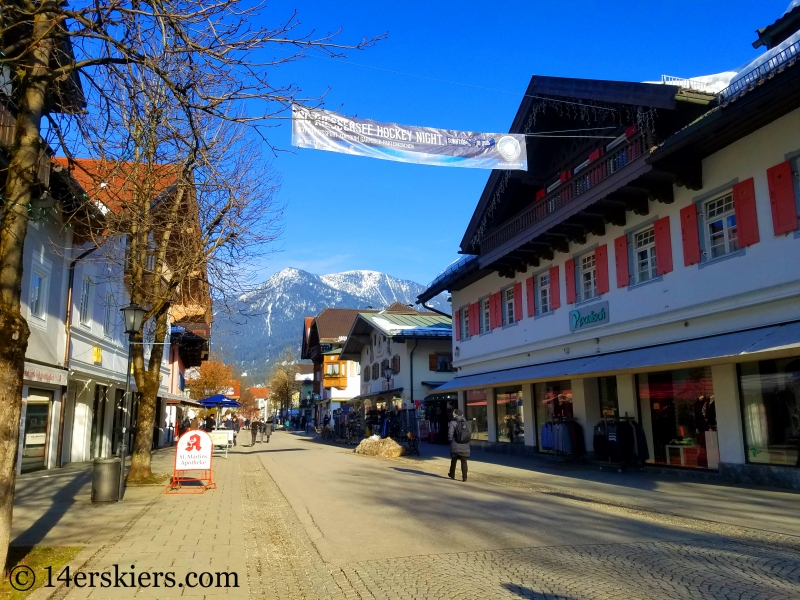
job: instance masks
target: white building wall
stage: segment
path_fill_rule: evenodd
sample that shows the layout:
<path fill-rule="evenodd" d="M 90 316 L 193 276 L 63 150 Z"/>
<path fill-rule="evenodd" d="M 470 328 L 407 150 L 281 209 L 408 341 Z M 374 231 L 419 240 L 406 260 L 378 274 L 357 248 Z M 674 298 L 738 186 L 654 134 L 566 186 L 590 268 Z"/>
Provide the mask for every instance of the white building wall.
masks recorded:
<path fill-rule="evenodd" d="M 796 234 L 774 236 L 766 171 L 800 150 L 800 110 L 797 110 L 702 161 L 704 190 L 694 191 L 676 186 L 674 204 L 650 203 L 650 214 L 642 217 L 626 212 L 627 222 L 624 227 L 608 226 L 603 237 L 589 235 L 585 245 L 570 244 L 570 254 L 557 253 L 553 262 L 545 262 L 512 280 L 500 277 L 494 273 L 463 289 L 452 293 L 453 310 L 463 309 L 469 304 L 518 282 L 526 295 L 525 279 L 558 265 L 561 303 L 560 308 L 546 315 L 530 318 L 470 339 L 453 341 L 455 364 L 463 375 L 685 339 L 800 319 L 800 268 L 800 240 Z M 684 266 L 679 210 L 699 199 L 749 177 L 754 177 L 760 240 L 736 256 L 700 265 Z M 669 216 L 674 269 L 658 280 L 638 286 L 617 287 L 615 278 L 614 239 L 665 216 Z M 569 312 L 575 307 L 566 302 L 564 264 L 575 253 L 583 253 L 600 244 L 608 245 L 610 291 L 588 303 L 609 301 L 609 324 L 571 333 L 569 327 Z"/>

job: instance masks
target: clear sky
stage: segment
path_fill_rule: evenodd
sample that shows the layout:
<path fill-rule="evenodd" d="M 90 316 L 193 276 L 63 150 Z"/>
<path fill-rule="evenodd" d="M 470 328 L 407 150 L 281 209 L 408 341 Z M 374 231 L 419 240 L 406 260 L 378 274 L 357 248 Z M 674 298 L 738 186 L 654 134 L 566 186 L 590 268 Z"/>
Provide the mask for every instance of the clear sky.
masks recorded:
<path fill-rule="evenodd" d="M 302 0 L 294 3 L 270 2 L 266 16 L 280 19 L 296 6 L 303 32 L 312 28 L 321 33 L 343 27 L 342 42 L 387 32 L 389 37 L 370 50 L 352 53 L 346 62 L 312 58 L 279 69 L 278 80 L 297 82 L 308 96 L 327 92 L 325 107 L 354 116 L 403 124 L 485 132 L 507 132 L 532 74 L 636 81 L 659 80 L 662 74 L 687 77 L 716 73 L 744 65 L 764 50 L 752 49 L 756 29 L 777 20 L 790 0 L 649 0 L 612 2 L 555 0 L 504 1 L 343 1 Z M 281 153 L 274 162 L 283 182 L 278 199 L 286 204 L 283 236 L 258 278 L 263 279 L 290 265 L 319 274 L 354 269 L 369 269 L 425 284 L 456 257 L 457 246 L 491 171 L 407 164 L 291 147 L 290 123 L 285 122 L 270 134 L 271 143 L 291 152 Z M 380 68 L 511 92 L 504 93 L 395 74 Z"/>

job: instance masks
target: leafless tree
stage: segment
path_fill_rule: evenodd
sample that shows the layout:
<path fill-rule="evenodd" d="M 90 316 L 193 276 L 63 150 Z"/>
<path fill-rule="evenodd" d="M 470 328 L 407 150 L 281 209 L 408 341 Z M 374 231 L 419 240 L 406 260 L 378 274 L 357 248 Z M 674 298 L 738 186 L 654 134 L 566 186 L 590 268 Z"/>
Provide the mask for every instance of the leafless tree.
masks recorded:
<path fill-rule="evenodd" d="M 197 293 L 189 282 L 218 283 L 237 266 L 245 247 L 244 231 L 236 226 L 237 211 L 247 210 L 265 182 L 252 178 L 251 137 L 242 127 L 250 126 L 270 148 L 266 129 L 273 118 L 282 118 L 291 103 L 316 104 L 317 100 L 301 97 L 296 86 L 275 84 L 274 68 L 316 52 L 342 57 L 347 50 L 369 47 L 378 37 L 350 45 L 338 43 L 337 33 L 301 35 L 296 14 L 274 27 L 259 26 L 266 20 L 263 4 L 229 0 L 4 0 L 0 9 L 0 69 L 11 78 L 11 95 L 2 99 L 15 117 L 13 142 L 4 176 L 3 210 L 0 222 L 0 357 L 0 564 L 4 563 L 10 533 L 21 400 L 22 376 L 29 331 L 20 311 L 23 248 L 30 208 L 47 190 L 38 173 L 53 149 L 65 155 L 74 167 L 73 156 L 86 153 L 108 165 L 104 178 L 115 174 L 134 186 L 123 210 L 116 206 L 93 231 L 107 244 L 111 233 L 128 232 L 124 268 L 131 297 L 146 306 L 154 342 L 164 342 L 172 303 Z M 133 476 L 149 475 L 149 441 L 146 461 L 142 455 L 153 424 L 154 379 L 163 346 L 154 344 L 147 360 L 141 342 L 135 353 L 135 378 L 143 397 Z M 192 267 L 174 258 L 180 251 L 194 256 Z M 95 140 L 86 136 L 88 132 L 103 133 Z M 273 177 L 265 183 L 268 189 L 276 183 Z M 236 198 L 224 198 L 235 187 Z M 234 174 L 234 186 L 224 180 Z M 208 193 L 214 200 L 199 200 Z M 169 178 L 167 189 L 159 188 Z"/>
<path fill-rule="evenodd" d="M 269 396 L 270 403 L 278 408 L 279 410 L 287 412 L 291 409 L 294 398 L 299 393 L 300 387 L 300 383 L 296 380 L 297 366 L 296 356 L 291 348 L 286 348 L 276 361 L 271 370 L 268 382 Z"/>

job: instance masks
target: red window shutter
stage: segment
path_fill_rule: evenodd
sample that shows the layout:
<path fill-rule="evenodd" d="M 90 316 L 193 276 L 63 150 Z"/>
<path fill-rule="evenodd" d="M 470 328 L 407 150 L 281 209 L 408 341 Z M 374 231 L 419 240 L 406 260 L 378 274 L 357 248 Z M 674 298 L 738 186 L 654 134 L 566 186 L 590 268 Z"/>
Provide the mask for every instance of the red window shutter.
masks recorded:
<path fill-rule="evenodd" d="M 791 168 L 789 160 L 767 170 L 769 190 L 774 232 L 776 236 L 785 234 L 798 229 L 798 215 Z"/>
<path fill-rule="evenodd" d="M 495 294 L 489 295 L 489 314 L 490 330 L 497 328 L 497 323 L 496 319 L 497 313 L 495 305 L 496 303 L 496 298 Z"/>
<path fill-rule="evenodd" d="M 515 322 L 523 319 L 523 315 L 522 290 L 522 284 L 518 282 L 514 286 L 514 318 Z"/>
<path fill-rule="evenodd" d="M 535 316 L 535 283 L 533 277 L 526 278 L 527 310 L 527 315 L 529 318 Z"/>
<path fill-rule="evenodd" d="M 741 248 L 749 246 L 759 242 L 760 238 L 758 228 L 757 212 L 753 178 L 750 178 L 733 186 L 734 205 L 736 218 L 738 240 L 738 244 Z"/>
<path fill-rule="evenodd" d="M 654 232 L 657 268 L 657 274 L 662 275 L 673 271 L 673 265 L 670 226 L 669 217 L 664 217 L 654 222 Z"/>
<path fill-rule="evenodd" d="M 637 129 L 636 125 L 632 125 L 627 128 L 626 129 L 625 134 L 626 138 L 629 138 L 636 133 Z"/>
<path fill-rule="evenodd" d="M 469 305 L 469 330 L 470 336 L 479 335 L 478 307 L 478 303 L 474 303 Z"/>
<path fill-rule="evenodd" d="M 460 341 L 461 337 L 461 322 L 462 324 L 461 315 L 462 310 L 456 310 L 455 315 L 454 323 L 455 337 L 456 341 Z"/>
<path fill-rule="evenodd" d="M 543 188 L 538 191 L 537 192 L 535 196 L 535 200 L 538 200 L 544 197 L 546 193 L 546 190 Z"/>
<path fill-rule="evenodd" d="M 694 203 L 680 210 L 680 215 L 682 234 L 682 242 L 684 258 L 684 265 L 689 266 L 701 262 L 701 251 L 699 235 L 697 208 Z"/>
<path fill-rule="evenodd" d="M 502 327 L 503 322 L 502 317 L 502 312 L 503 308 L 502 303 L 502 292 L 497 292 L 493 295 L 494 299 L 494 308 L 493 310 L 495 318 L 495 324 L 493 328 Z"/>
<path fill-rule="evenodd" d="M 567 303 L 571 304 L 575 303 L 577 299 L 575 273 L 575 262 L 573 258 L 566 260 L 565 267 L 565 282 Z"/>
<path fill-rule="evenodd" d="M 597 294 L 603 294 L 608 293 L 610 288 L 609 281 L 608 261 L 607 250 L 607 245 L 603 244 L 595 250 L 596 273 L 597 283 Z"/>
<path fill-rule="evenodd" d="M 628 243 L 626 234 L 615 239 L 614 243 L 615 249 L 615 257 L 616 279 L 618 288 L 626 287 L 630 282 L 629 258 L 628 253 Z"/>
<path fill-rule="evenodd" d="M 437 371 L 438 369 L 438 364 L 437 355 L 435 354 L 429 354 L 429 370 L 432 371 Z"/>
<path fill-rule="evenodd" d="M 550 282 L 550 299 L 551 309 L 556 311 L 560 306 L 560 290 L 559 271 L 558 266 L 554 266 L 549 270 Z"/>

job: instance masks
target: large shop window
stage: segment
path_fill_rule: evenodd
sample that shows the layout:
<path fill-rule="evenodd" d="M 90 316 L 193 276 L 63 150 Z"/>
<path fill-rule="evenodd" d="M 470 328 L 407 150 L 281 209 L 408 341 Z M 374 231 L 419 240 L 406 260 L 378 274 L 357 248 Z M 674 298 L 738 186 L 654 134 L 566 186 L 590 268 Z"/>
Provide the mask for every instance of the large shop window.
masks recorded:
<path fill-rule="evenodd" d="M 546 424 L 561 419 L 571 419 L 573 414 L 571 380 L 560 381 L 535 384 L 535 397 L 537 424 L 539 428 L 539 451 L 548 451 L 553 445 L 543 444 L 541 433 L 544 429 Z"/>
<path fill-rule="evenodd" d="M 598 378 L 598 382 L 600 406 L 600 414 L 605 417 L 636 416 L 634 415 L 619 415 L 619 409 L 616 376 L 608 376 Z"/>
<path fill-rule="evenodd" d="M 742 400 L 747 459 L 751 463 L 800 466 L 800 358 L 751 362 L 739 365 L 740 391 Z"/>
<path fill-rule="evenodd" d="M 654 464 L 701 468 L 718 468 L 719 455 L 713 385 L 710 367 L 698 368 L 637 375 L 637 386 L 642 422 L 645 432 L 649 430 Z"/>
<path fill-rule="evenodd" d="M 524 443 L 524 424 L 522 386 L 513 386 L 495 389 L 496 405 L 497 433 L 499 442 Z"/>
<path fill-rule="evenodd" d="M 488 440 L 488 426 L 487 395 L 485 389 L 466 391 L 466 418 L 471 427 L 471 438 L 474 440 Z"/>

